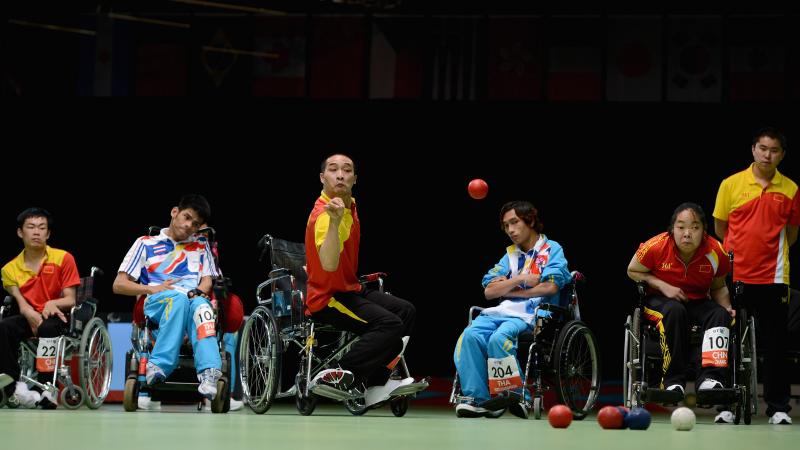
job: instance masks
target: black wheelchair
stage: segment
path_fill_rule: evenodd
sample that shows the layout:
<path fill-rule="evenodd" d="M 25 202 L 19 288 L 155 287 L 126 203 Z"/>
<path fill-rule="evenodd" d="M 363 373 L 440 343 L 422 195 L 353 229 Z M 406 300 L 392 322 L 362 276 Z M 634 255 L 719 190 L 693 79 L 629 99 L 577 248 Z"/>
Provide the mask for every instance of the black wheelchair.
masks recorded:
<path fill-rule="evenodd" d="M 145 296 L 139 296 L 134 309 L 131 338 L 133 348 L 126 353 L 126 379 L 124 389 L 123 404 L 125 411 L 132 412 L 137 410 L 139 393 L 148 392 L 152 395 L 160 395 L 165 393 L 180 392 L 198 400 L 198 410 L 202 409 L 203 404 L 201 396 L 197 391 L 198 384 L 191 343 L 185 339 L 181 346 L 177 366 L 165 382 L 152 386 L 147 385 L 145 378 L 146 372 L 146 365 L 153 347 L 153 331 L 158 330 L 158 323 L 144 315 L 144 306 Z M 225 351 L 222 332 L 225 322 L 224 303 L 216 300 L 227 298 L 231 280 L 223 276 L 213 278 L 213 292 L 211 298 L 216 334 L 222 365 L 222 375 L 217 382 L 217 394 L 211 402 L 211 412 L 216 413 L 227 413 L 230 408 L 230 368 L 231 355 Z M 196 234 L 205 236 L 212 250 L 213 256 L 219 268 L 215 239 L 216 233 L 212 227 L 200 229 Z M 151 226 L 148 231 L 148 236 L 156 236 L 162 228 Z"/>
<path fill-rule="evenodd" d="M 64 408 L 72 410 L 80 407 L 84 403 L 91 409 L 98 409 L 108 394 L 110 386 L 113 360 L 111 339 L 105 325 L 101 319 L 96 317 L 97 301 L 93 296 L 94 278 L 103 274 L 102 270 L 96 267 L 91 267 L 90 276 L 81 278 L 79 286 L 76 290 L 76 304 L 71 309 L 69 315 L 69 331 L 64 335 L 54 338 L 55 343 L 44 348 L 44 353 L 54 367 L 52 382 L 41 383 L 37 381 L 37 352 L 40 342 L 39 338 L 32 338 L 22 342 L 20 349 L 19 363 L 21 371 L 20 380 L 50 392 Z M 0 308 L 0 318 L 6 317 L 16 310 L 16 304 L 11 296 L 7 296 Z M 0 408 L 4 405 L 13 408 L 20 406 L 9 401 L 4 392 L 0 389 Z M 77 383 L 73 376 L 77 374 Z"/>
<path fill-rule="evenodd" d="M 541 419 L 544 391 L 555 390 L 558 401 L 571 409 L 576 420 L 582 420 L 592 409 L 598 399 L 601 383 L 600 354 L 597 339 L 585 323 L 581 321 L 577 285 L 586 281 L 584 275 L 577 271 L 572 271 L 572 282 L 561 289 L 559 305 L 543 303 L 537 307 L 534 314 L 537 318 L 533 330 L 519 335 L 519 348 L 527 347 L 528 351 L 524 372 L 524 384 L 520 389 L 507 395 L 503 393 L 481 405 L 490 409 L 505 407 L 510 401 L 521 401 L 527 409 L 532 410 L 535 419 Z M 454 405 L 470 399 L 462 395 L 458 376 L 456 372 L 450 396 L 450 403 Z M 474 306 L 469 309 L 468 324 L 485 308 Z M 531 401 L 523 394 L 526 389 L 531 395 Z"/>
<path fill-rule="evenodd" d="M 266 413 L 276 398 L 294 397 L 298 412 L 303 415 L 312 415 L 320 396 L 343 402 L 347 410 L 354 415 L 361 415 L 388 402 L 394 415 L 400 417 L 407 412 L 409 399 L 429 386 L 427 380 L 411 384 L 396 392 L 386 401 L 366 407 L 364 393 L 355 388 L 345 392 L 322 385 L 309 389 L 310 380 L 322 370 L 336 366 L 337 362 L 360 337 L 351 333 L 339 331 L 330 326 L 315 321 L 305 314 L 305 297 L 307 278 L 305 267 L 305 249 L 303 244 L 279 239 L 266 234 L 259 242 L 263 256 L 269 253 L 271 270 L 267 279 L 258 286 L 256 294 L 259 306 L 251 313 L 243 328 L 239 350 L 240 377 L 244 396 L 249 407 L 258 414 Z M 298 371 L 288 371 L 289 383 L 284 383 L 282 366 L 287 356 L 292 356 L 296 352 L 298 356 Z M 382 292 L 385 273 L 377 273 L 359 277 L 362 284 L 376 283 Z M 405 378 L 411 376 L 403 356 L 392 373 L 392 378 Z"/>
<path fill-rule="evenodd" d="M 643 406 L 648 402 L 674 405 L 684 400 L 684 395 L 680 392 L 660 389 L 663 359 L 660 348 L 658 331 L 653 323 L 648 321 L 643 315 L 647 286 L 645 282 L 637 283 L 638 299 L 633 314 L 628 316 L 625 324 L 623 386 L 624 402 L 627 407 Z M 734 424 L 739 424 L 743 417 L 745 424 L 750 424 L 752 415 L 757 414 L 758 404 L 757 392 L 756 351 L 756 324 L 754 319 L 738 300 L 742 294 L 742 282 L 732 282 L 731 300 L 736 314 L 731 330 L 728 348 L 731 387 L 698 391 L 696 395 L 696 403 L 698 407 L 710 408 L 716 405 L 733 405 Z M 697 325 L 691 325 L 689 342 L 695 350 L 703 339 L 701 328 Z M 733 267 L 733 252 L 730 256 L 731 269 Z"/>

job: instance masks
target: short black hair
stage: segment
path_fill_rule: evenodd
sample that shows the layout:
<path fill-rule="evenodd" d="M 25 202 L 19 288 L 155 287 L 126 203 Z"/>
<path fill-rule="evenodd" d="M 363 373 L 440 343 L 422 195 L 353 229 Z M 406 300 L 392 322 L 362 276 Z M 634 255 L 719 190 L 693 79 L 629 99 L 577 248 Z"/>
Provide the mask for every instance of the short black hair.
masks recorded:
<path fill-rule="evenodd" d="M 678 215 L 682 212 L 686 210 L 691 210 L 699 221 L 701 222 L 704 231 L 707 231 L 708 227 L 706 216 L 705 212 L 701 206 L 695 203 L 689 202 L 684 202 L 677 207 L 674 211 L 670 220 L 668 231 L 671 232 L 673 229 Z"/>
<path fill-rule="evenodd" d="M 181 197 L 178 207 L 179 211 L 190 209 L 194 210 L 198 215 L 201 222 L 206 223 L 210 221 L 211 215 L 211 210 L 209 202 L 202 195 L 196 194 L 188 194 Z"/>
<path fill-rule="evenodd" d="M 787 141 L 785 135 L 776 128 L 767 126 L 759 129 L 754 135 L 752 141 L 752 145 L 755 146 L 762 137 L 766 136 L 778 141 L 784 153 L 787 149 Z"/>
<path fill-rule="evenodd" d="M 322 161 L 320 165 L 320 171 L 321 173 L 325 172 L 326 167 L 328 159 L 329 159 L 334 156 L 339 155 L 344 156 L 350 159 L 352 163 L 353 169 L 353 173 L 356 173 L 356 164 L 353 158 L 349 155 L 345 153 L 338 152 L 336 153 L 332 153 L 325 157 Z"/>
<path fill-rule="evenodd" d="M 17 220 L 18 228 L 22 228 L 26 220 L 33 217 L 44 217 L 47 221 L 48 229 L 51 229 L 53 221 L 52 216 L 49 211 L 39 207 L 29 207 L 23 211 L 17 216 Z"/>
<path fill-rule="evenodd" d="M 543 232 L 543 224 L 539 218 L 537 209 L 535 208 L 533 204 L 527 201 L 512 201 L 502 205 L 500 213 L 500 221 L 501 229 L 505 230 L 503 223 L 503 218 L 506 213 L 511 210 L 514 210 L 516 214 L 521 220 L 538 233 Z"/>

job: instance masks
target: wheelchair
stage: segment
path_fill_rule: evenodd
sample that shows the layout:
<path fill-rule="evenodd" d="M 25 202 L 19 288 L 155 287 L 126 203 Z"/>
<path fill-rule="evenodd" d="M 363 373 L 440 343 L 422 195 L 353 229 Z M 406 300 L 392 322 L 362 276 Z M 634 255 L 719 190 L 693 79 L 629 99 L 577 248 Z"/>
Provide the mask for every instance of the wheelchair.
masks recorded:
<path fill-rule="evenodd" d="M 198 410 L 202 409 L 203 405 L 202 399 L 196 389 L 198 385 L 191 343 L 184 342 L 180 349 L 178 364 L 166 381 L 155 386 L 146 385 L 146 365 L 154 344 L 154 338 L 157 334 L 158 324 L 144 314 L 144 303 L 147 296 L 138 296 L 134 309 L 131 337 L 132 347 L 126 354 L 126 374 L 123 399 L 124 410 L 130 412 L 137 411 L 139 392 L 157 393 L 186 392 L 193 393 L 198 400 Z M 229 298 L 230 279 L 226 277 L 214 277 L 210 301 L 214 315 L 216 335 L 222 363 L 222 376 L 217 383 L 217 394 L 211 402 L 211 412 L 216 413 L 227 413 L 230 408 L 230 368 L 231 355 L 225 351 L 222 330 L 226 329 L 224 300 Z M 208 227 L 198 231 L 197 235 L 204 235 L 208 240 L 214 259 L 218 264 L 218 256 L 215 229 Z M 156 236 L 162 228 L 151 226 L 148 231 L 148 236 Z"/>
<path fill-rule="evenodd" d="M 592 332 L 581 319 L 577 288 L 577 284 L 585 282 L 585 276 L 580 272 L 574 271 L 570 273 L 573 281 L 561 289 L 559 304 L 541 303 L 533 313 L 537 318 L 532 331 L 525 332 L 519 335 L 519 348 L 528 347 L 528 352 L 524 372 L 524 385 L 517 391 L 513 391 L 528 410 L 532 410 L 535 419 L 541 419 L 544 392 L 554 389 L 559 403 L 564 404 L 570 408 L 576 420 L 582 420 L 592 410 L 599 396 L 601 380 L 600 355 L 598 341 Z M 458 375 L 456 371 L 449 401 L 454 405 L 471 399 L 462 395 Z M 506 406 L 511 397 L 502 392 L 483 405 L 488 405 L 490 401 L 502 407 Z M 468 324 L 485 308 L 474 306 L 469 309 Z M 531 401 L 524 394 L 526 390 L 531 393 Z"/>
<path fill-rule="evenodd" d="M 20 380 L 50 392 L 65 409 L 75 410 L 85 403 L 88 408 L 97 410 L 104 401 L 109 391 L 111 380 L 113 356 L 112 351 L 112 342 L 106 327 L 102 320 L 96 316 L 97 301 L 93 296 L 94 277 L 103 275 L 103 271 L 96 267 L 91 267 L 89 277 L 81 278 L 79 286 L 76 291 L 76 304 L 71 308 L 69 316 L 69 331 L 64 335 L 57 337 L 54 345 L 46 348 L 45 353 L 53 363 L 54 370 L 52 382 L 41 383 L 37 381 L 37 352 L 39 345 L 39 338 L 33 338 L 23 341 L 20 347 L 19 365 L 21 371 Z M 0 318 L 9 315 L 16 304 L 11 296 L 6 296 L 0 311 Z M 15 409 L 18 405 L 9 403 L 4 392 L 0 389 L 0 408 L 4 405 Z M 75 366 L 77 366 L 77 385 L 73 378 Z M 63 387 L 59 396 L 59 386 Z"/>
<path fill-rule="evenodd" d="M 386 401 L 366 408 L 364 394 L 356 388 L 346 392 L 323 386 L 309 387 L 310 380 L 320 371 L 332 367 L 360 337 L 351 333 L 339 331 L 330 326 L 315 321 L 305 314 L 305 296 L 307 279 L 304 244 L 282 240 L 266 234 L 259 242 L 263 258 L 269 252 L 271 269 L 267 280 L 258 285 L 256 296 L 259 304 L 246 321 L 242 333 L 239 350 L 240 377 L 244 396 L 249 406 L 255 413 L 264 414 L 276 398 L 294 397 L 297 410 L 302 415 L 311 415 L 315 409 L 320 395 L 341 402 L 352 415 L 361 415 L 388 402 L 394 416 L 401 417 L 407 412 L 409 401 L 418 392 L 428 387 L 428 380 L 409 385 Z M 297 352 L 299 370 L 289 372 L 289 382 L 284 384 L 282 367 L 284 358 Z M 376 283 L 383 292 L 384 272 L 360 276 L 361 284 Z M 391 376 L 405 378 L 411 376 L 403 356 L 401 357 Z M 269 294 L 261 297 L 265 291 Z"/>
<path fill-rule="evenodd" d="M 662 361 L 658 332 L 653 324 L 647 321 L 643 316 L 643 307 L 647 289 L 646 282 L 637 282 L 638 301 L 632 315 L 627 316 L 625 325 L 623 385 L 624 403 L 627 407 L 643 407 L 646 402 L 669 404 L 676 404 L 684 399 L 683 394 L 652 387 L 660 386 Z M 716 389 L 697 392 L 697 405 L 706 409 L 718 404 L 733 406 L 734 424 L 739 424 L 742 419 L 749 425 L 752 417 L 758 412 L 757 382 L 756 325 L 755 320 L 739 302 L 743 286 L 741 282 L 732 282 L 732 302 L 736 315 L 731 331 L 728 348 L 731 388 Z M 702 343 L 702 328 L 694 324 L 690 330 L 689 342 L 693 348 Z M 729 256 L 732 269 L 733 267 L 733 252 Z"/>

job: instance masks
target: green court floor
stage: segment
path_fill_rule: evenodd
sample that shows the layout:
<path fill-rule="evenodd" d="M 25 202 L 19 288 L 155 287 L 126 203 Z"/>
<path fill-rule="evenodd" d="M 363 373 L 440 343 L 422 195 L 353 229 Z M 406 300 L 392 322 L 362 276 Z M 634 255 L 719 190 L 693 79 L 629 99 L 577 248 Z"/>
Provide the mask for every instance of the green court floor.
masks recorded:
<path fill-rule="evenodd" d="M 276 405 L 264 415 L 253 414 L 249 409 L 221 415 L 198 411 L 192 406 L 166 405 L 161 412 L 125 413 L 120 405 L 105 405 L 98 410 L 56 411 L 0 409 L 0 448 L 12 450 L 70 450 L 74 449 L 143 450 L 162 448 L 199 450 L 208 449 L 306 449 L 313 450 L 360 449 L 468 450 L 535 449 L 549 450 L 578 449 L 651 450 L 659 448 L 674 449 L 727 449 L 768 450 L 800 448 L 800 425 L 782 426 L 768 425 L 765 418 L 759 417 L 750 426 L 714 425 L 711 416 L 698 416 L 699 424 L 690 432 L 673 431 L 667 415 L 655 415 L 649 431 L 601 430 L 593 415 L 567 429 L 552 429 L 546 420 L 523 420 L 508 414 L 499 419 L 457 419 L 452 410 L 439 407 L 411 407 L 405 417 L 395 418 L 387 408 L 370 411 L 363 417 L 351 416 L 342 406 L 321 404 L 312 416 L 300 416 L 290 403 Z"/>

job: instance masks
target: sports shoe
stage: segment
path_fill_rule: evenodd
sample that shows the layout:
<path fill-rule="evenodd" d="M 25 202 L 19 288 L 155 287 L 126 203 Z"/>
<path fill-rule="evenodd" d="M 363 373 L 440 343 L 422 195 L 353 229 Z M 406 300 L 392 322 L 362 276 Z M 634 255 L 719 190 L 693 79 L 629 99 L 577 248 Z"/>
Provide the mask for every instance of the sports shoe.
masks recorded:
<path fill-rule="evenodd" d="M 734 414 L 730 411 L 722 411 L 715 417 L 714 422 L 720 424 L 730 424 L 734 422 Z"/>
<path fill-rule="evenodd" d="M 152 400 L 150 396 L 140 395 L 137 400 L 138 409 L 148 411 L 161 411 L 161 401 L 156 400 Z"/>
<path fill-rule="evenodd" d="M 25 408 L 35 408 L 41 400 L 41 394 L 35 391 L 29 390 L 27 384 L 21 381 L 17 381 L 15 391 L 11 399 L 8 400 L 13 402 L 11 403 L 16 403 Z"/>
<path fill-rule="evenodd" d="M 53 394 L 51 390 L 44 390 L 41 395 L 41 399 L 38 404 L 42 409 L 51 410 L 57 408 L 58 404 L 56 395 Z"/>
<path fill-rule="evenodd" d="M 505 411 L 505 409 L 494 411 L 489 410 L 485 408 L 479 407 L 469 403 L 460 403 L 455 408 L 457 417 L 462 418 L 475 418 L 479 417 L 496 418 L 500 417 Z"/>
<path fill-rule="evenodd" d="M 237 411 L 243 408 L 244 404 L 244 401 L 237 400 L 231 397 L 230 402 L 230 406 L 229 411 Z M 211 411 L 211 403 L 208 399 L 204 399 L 204 404 L 203 411 Z"/>
<path fill-rule="evenodd" d="M 720 382 L 716 380 L 710 378 L 706 378 L 699 386 L 697 390 L 704 390 L 719 389 L 723 388 L 723 384 Z"/>
<path fill-rule="evenodd" d="M 768 422 L 771 424 L 776 424 L 791 425 L 792 421 L 791 417 L 785 412 L 775 412 L 770 418 Z"/>
<path fill-rule="evenodd" d="M 384 386 L 372 386 L 367 388 L 365 394 L 365 406 L 368 407 L 389 399 L 392 392 L 399 388 L 413 383 L 414 381 L 413 377 L 409 377 L 399 380 L 389 379 Z"/>
<path fill-rule="evenodd" d="M 210 400 L 213 400 L 217 393 L 217 382 L 222 375 L 222 373 L 219 369 L 213 368 L 208 368 L 197 374 L 198 379 L 201 383 L 198 387 L 198 392 L 206 398 Z"/>
<path fill-rule="evenodd" d="M 669 386 L 665 389 L 668 391 L 681 391 L 679 392 L 683 395 L 685 392 L 684 387 L 680 384 L 674 384 Z"/>
<path fill-rule="evenodd" d="M 164 382 L 166 379 L 166 375 L 162 369 L 151 362 L 148 361 L 146 367 L 146 383 L 151 386 Z"/>
<path fill-rule="evenodd" d="M 321 384 L 327 385 L 337 389 L 345 391 L 350 388 L 355 379 L 353 373 L 348 370 L 339 368 L 335 369 L 328 369 L 320 371 L 311 381 L 309 384 L 309 389 Z"/>
<path fill-rule="evenodd" d="M 522 402 L 515 402 L 508 406 L 508 410 L 515 416 L 524 419 L 529 419 L 529 411 L 526 405 Z"/>

